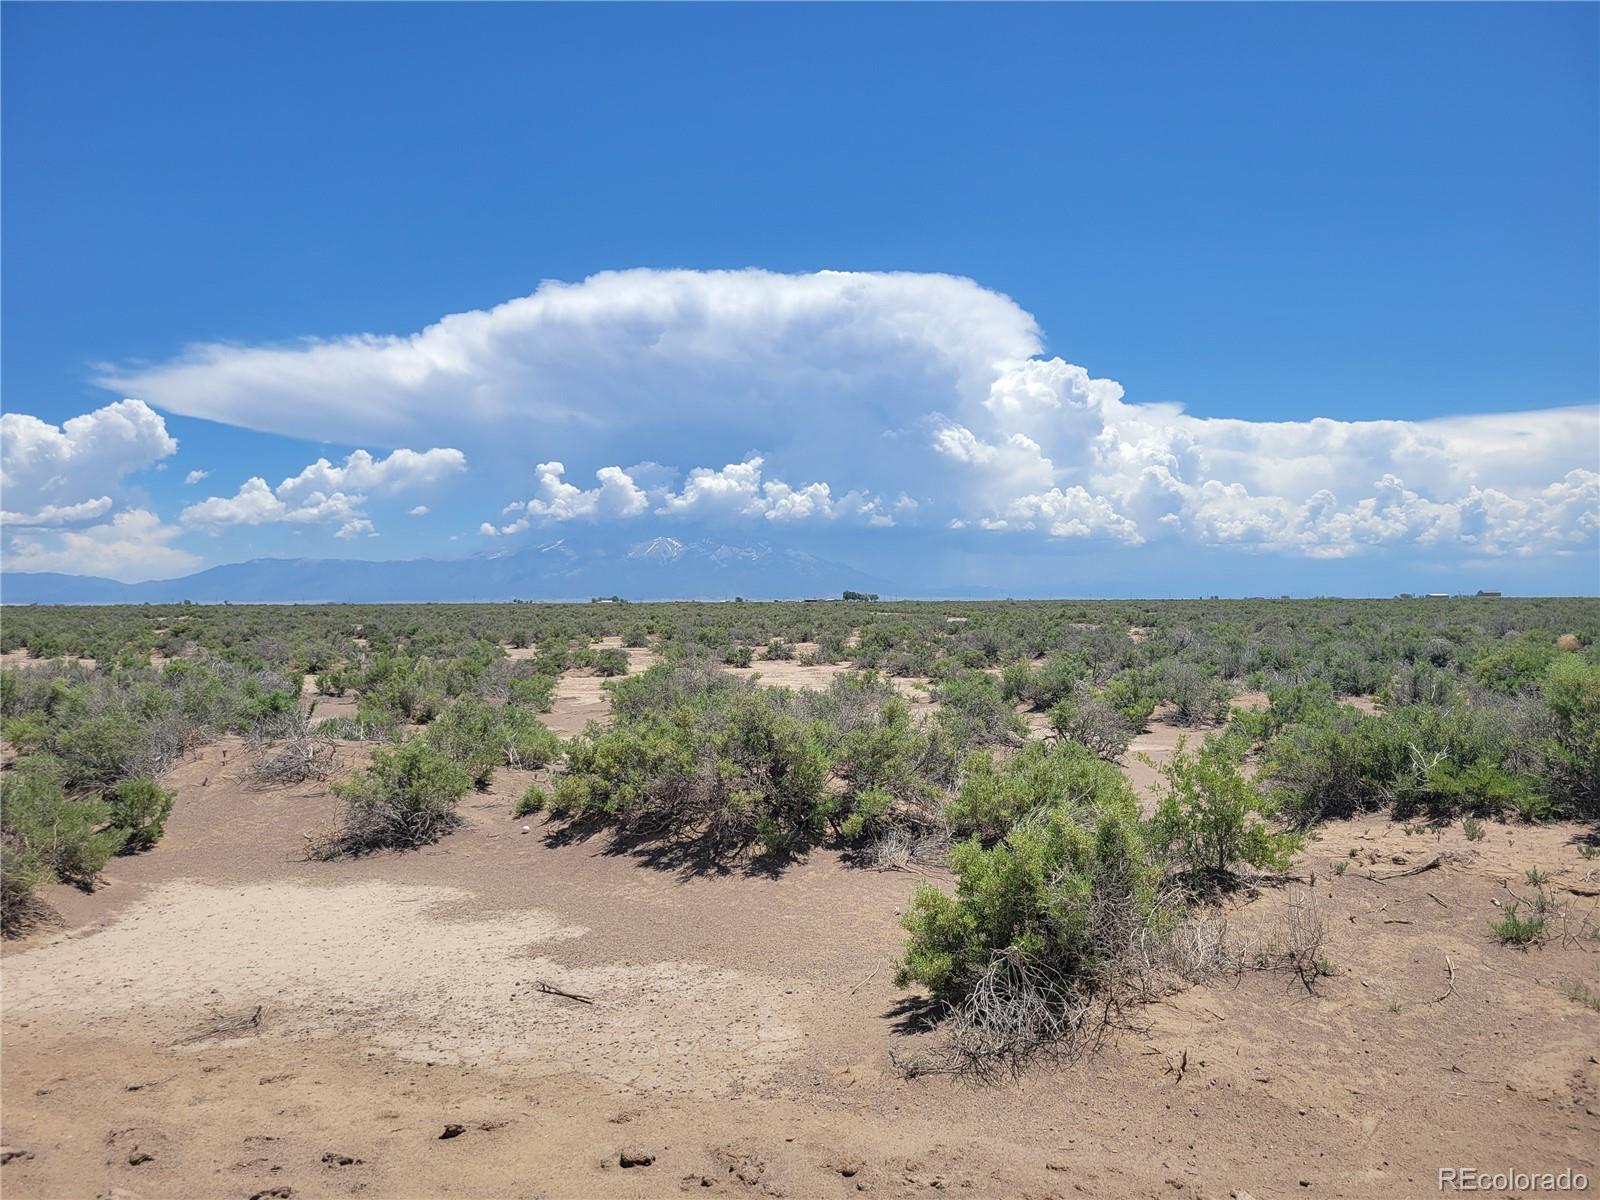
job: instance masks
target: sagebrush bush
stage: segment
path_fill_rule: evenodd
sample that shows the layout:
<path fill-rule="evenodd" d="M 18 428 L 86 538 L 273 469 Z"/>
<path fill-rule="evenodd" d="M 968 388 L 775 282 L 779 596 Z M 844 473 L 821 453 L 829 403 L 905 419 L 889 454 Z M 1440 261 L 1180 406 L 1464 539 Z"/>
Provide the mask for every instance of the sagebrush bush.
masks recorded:
<path fill-rule="evenodd" d="M 146 850 L 154 846 L 163 835 L 165 821 L 172 811 L 176 793 L 164 789 L 154 780 L 143 778 L 122 780 L 107 792 L 106 799 L 111 827 L 125 832 L 120 852 L 131 853 Z"/>
<path fill-rule="evenodd" d="M 1576 814 L 1591 817 L 1600 815 L 1600 663 L 1565 653 L 1548 667 L 1541 683 L 1541 696 L 1551 717 L 1550 730 L 1536 748 L 1540 770 L 1549 791 Z"/>
<path fill-rule="evenodd" d="M 512 676 L 507 682 L 508 703 L 528 707 L 538 712 L 547 713 L 553 710 L 558 676 L 543 674 L 533 674 L 524 676 Z"/>
<path fill-rule="evenodd" d="M 658 666 L 614 685 L 612 728 L 593 727 L 567 744 L 565 766 L 549 790 L 549 807 L 557 817 L 603 820 L 633 834 L 695 843 L 708 856 L 729 855 L 753 847 L 769 854 L 790 854 L 830 834 L 851 842 L 877 835 L 892 822 L 937 823 L 937 802 L 955 771 L 953 747 L 943 730 L 920 731 L 890 683 L 873 674 L 840 676 L 825 693 L 800 693 L 728 677 L 709 664 L 676 667 Z"/>
<path fill-rule="evenodd" d="M 1555 743 L 1534 737 L 1519 737 L 1513 721 L 1487 703 L 1470 707 L 1441 708 L 1430 705 L 1413 705 L 1368 715 L 1341 705 L 1318 709 L 1285 728 L 1266 745 L 1262 771 L 1293 820 L 1302 826 L 1359 811 L 1388 808 L 1401 820 L 1418 813 L 1440 818 L 1510 814 L 1536 820 L 1579 806 L 1583 785 L 1563 786 L 1541 778 L 1525 764 Z"/>
<path fill-rule="evenodd" d="M 819 731 L 756 688 L 724 685 L 705 688 L 698 696 L 660 712 L 574 737 L 567 747 L 566 773 L 558 780 L 551 806 L 560 814 L 599 815 L 634 829 L 656 829 L 702 838 L 716 852 L 758 843 L 768 852 L 781 853 L 820 833 L 827 814 L 821 803 L 829 763 Z"/>
<path fill-rule="evenodd" d="M 613 647 L 601 650 L 594 657 L 594 666 L 597 673 L 605 677 L 625 676 L 629 670 L 629 658 L 622 649 Z"/>
<path fill-rule="evenodd" d="M 959 790 L 943 812 L 946 821 L 956 836 L 974 835 L 991 844 L 1007 835 L 1018 823 L 1065 802 L 1100 807 L 1138 806 L 1121 772 L 1077 744 L 1031 742 L 1002 763 L 986 752 L 975 752 L 965 761 Z"/>
<path fill-rule="evenodd" d="M 1043 811 L 989 848 L 974 838 L 951 849 L 950 862 L 959 882 L 953 897 L 926 883 L 919 888 L 902 922 L 910 934 L 899 973 L 900 986 L 916 981 L 945 1001 L 961 996 L 1000 953 L 1017 952 L 1064 975 L 1091 981 L 1097 965 L 1116 954 L 1123 936 L 1153 915 L 1159 891 L 1160 875 L 1148 864 L 1136 810 L 1125 796 L 1107 802 L 1078 804 L 1065 801 Z"/>
<path fill-rule="evenodd" d="M 1164 672 L 1162 682 L 1163 695 L 1173 707 L 1173 717 L 1178 723 L 1194 725 L 1218 723 L 1227 717 L 1231 693 L 1226 684 L 1213 675 L 1188 662 L 1171 661 Z"/>
<path fill-rule="evenodd" d="M 14 930 L 31 909 L 34 890 L 45 884 L 59 881 L 90 889 L 108 860 L 124 846 L 129 831 L 112 823 L 110 807 L 97 796 L 73 796 L 64 789 L 66 773 L 61 762 L 48 755 L 35 755 L 21 760 L 6 774 L 3 801 L 0 805 L 0 845 L 5 852 L 0 874 L 4 876 L 0 896 L 6 906 L 0 916 L 8 932 Z"/>
<path fill-rule="evenodd" d="M 1069 697 L 1059 702 L 1048 711 L 1052 729 L 1058 738 L 1080 744 L 1106 762 L 1120 762 L 1133 738 L 1133 729 L 1121 712 L 1086 687 L 1081 687 Z"/>
<path fill-rule="evenodd" d="M 501 706 L 466 695 L 453 702 L 420 736 L 430 745 L 466 769 L 479 789 L 487 788 L 497 767 L 504 766 L 533 769 L 549 764 L 561 751 L 559 739 L 527 709 L 516 705 Z"/>
<path fill-rule="evenodd" d="M 355 771 L 332 789 L 345 802 L 338 829 L 320 849 L 325 856 L 387 848 L 408 849 L 432 843 L 459 824 L 457 804 L 473 785 L 467 771 L 423 738 L 415 738 L 392 749 L 374 749 L 369 767 Z"/>
<path fill-rule="evenodd" d="M 1125 794 L 1096 803 L 1060 802 L 1018 825 L 998 843 L 986 848 L 976 837 L 951 849 L 949 859 L 958 880 L 954 897 L 924 883 L 901 921 L 910 934 L 896 974 L 899 987 L 917 982 L 927 988 L 945 1015 L 951 1068 L 986 1074 L 999 1062 L 1017 1069 L 1039 1051 L 1068 1052 L 1090 1040 L 1117 1005 L 1147 994 L 1152 956 L 1177 927 L 1182 915 L 1163 888 L 1160 870 L 1150 863 L 1132 796 Z"/>
<path fill-rule="evenodd" d="M 1243 776 L 1237 757 L 1222 739 L 1210 739 L 1194 752 L 1181 741 L 1171 760 L 1160 767 L 1164 786 L 1149 828 L 1155 848 L 1193 877 L 1202 877 L 1212 882 L 1228 879 L 1237 863 L 1260 869 L 1285 867 L 1299 845 L 1298 837 L 1274 831 L 1271 824 L 1277 805 Z"/>
<path fill-rule="evenodd" d="M 985 671 L 959 670 L 942 679 L 938 685 L 940 708 L 937 718 L 958 744 L 965 746 L 988 744 L 1002 740 L 1009 734 L 1021 735 L 1027 729 L 1004 698 L 999 681 Z"/>
<path fill-rule="evenodd" d="M 1086 678 L 1087 672 L 1084 664 L 1075 654 L 1057 653 L 1047 657 L 1031 671 L 1021 685 L 1021 700 L 1037 711 L 1046 711 L 1072 694 Z"/>

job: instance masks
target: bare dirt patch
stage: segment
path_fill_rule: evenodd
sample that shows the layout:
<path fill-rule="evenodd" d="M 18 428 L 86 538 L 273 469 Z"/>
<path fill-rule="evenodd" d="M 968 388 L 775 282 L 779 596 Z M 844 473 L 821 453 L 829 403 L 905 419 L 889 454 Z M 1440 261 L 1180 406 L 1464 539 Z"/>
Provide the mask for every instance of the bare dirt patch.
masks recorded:
<path fill-rule="evenodd" d="M 691 963 L 661 962 L 572 967 L 545 956 L 559 943 L 588 932 L 541 909 L 452 919 L 442 914 L 469 898 L 462 890 L 365 881 L 330 888 L 287 882 L 222 887 L 179 881 L 164 885 L 89 937 L 61 937 L 7 964 L 6 1015 L 22 1020 L 45 1016 L 102 1030 L 129 1016 L 141 1017 L 175 1048 L 256 1037 L 366 1041 L 412 1061 L 517 1065 L 528 1075 L 561 1074 L 577 1064 L 596 1077 L 631 1086 L 693 1087 L 761 1078 L 798 1047 L 794 1000 L 768 980 Z M 591 999 L 587 1005 L 540 989 L 539 983 Z"/>
<path fill-rule="evenodd" d="M 0 653 L 0 668 L 23 669 L 35 669 L 62 663 L 75 664 L 85 669 L 92 670 L 96 668 L 96 660 L 92 658 L 72 658 L 68 657 L 48 658 L 34 658 L 26 647 Z"/>
<path fill-rule="evenodd" d="M 610 695 L 603 678 L 591 672 L 566 672 L 558 679 L 551 712 L 539 714 L 539 719 L 561 737 L 568 738 L 583 732 L 592 721 L 608 724 L 611 714 Z"/>
<path fill-rule="evenodd" d="M 768 660 L 758 659 L 749 667 L 724 666 L 723 670 L 729 675 L 740 678 L 755 678 L 764 686 L 775 687 L 779 686 L 802 690 L 827 691 L 836 675 L 854 669 L 848 664 L 826 663 L 805 666 L 796 660 Z"/>

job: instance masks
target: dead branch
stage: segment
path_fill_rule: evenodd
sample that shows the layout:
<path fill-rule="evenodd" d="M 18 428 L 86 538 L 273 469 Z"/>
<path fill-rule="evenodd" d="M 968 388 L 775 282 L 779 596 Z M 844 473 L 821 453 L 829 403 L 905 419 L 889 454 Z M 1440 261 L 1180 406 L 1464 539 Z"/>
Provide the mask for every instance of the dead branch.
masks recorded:
<path fill-rule="evenodd" d="M 269 787 L 329 779 L 338 765 L 335 739 L 314 730 L 307 718 L 296 715 L 253 733 L 245 748 L 244 778 L 259 786 Z"/>
<path fill-rule="evenodd" d="M 1445 865 L 1459 860 L 1460 855 L 1450 851 L 1445 851 L 1417 866 L 1394 872 L 1386 873 L 1381 875 L 1369 872 L 1364 877 L 1376 882 L 1386 882 L 1390 880 L 1418 875 L 1431 870 L 1438 869 Z"/>
<path fill-rule="evenodd" d="M 1446 991 L 1431 1002 L 1439 1003 L 1455 994 L 1455 986 L 1456 972 L 1453 962 L 1450 957 L 1446 955 L 1446 968 L 1448 985 Z"/>
<path fill-rule="evenodd" d="M 854 995 L 858 991 L 875 977 L 881 969 L 882 963 L 874 967 L 872 971 L 863 979 L 850 989 L 850 994 Z"/>
<path fill-rule="evenodd" d="M 566 998 L 584 1004 L 594 1004 L 594 999 L 588 996 L 567 991 L 557 987 L 541 979 L 537 984 L 537 990 L 542 993 Z"/>

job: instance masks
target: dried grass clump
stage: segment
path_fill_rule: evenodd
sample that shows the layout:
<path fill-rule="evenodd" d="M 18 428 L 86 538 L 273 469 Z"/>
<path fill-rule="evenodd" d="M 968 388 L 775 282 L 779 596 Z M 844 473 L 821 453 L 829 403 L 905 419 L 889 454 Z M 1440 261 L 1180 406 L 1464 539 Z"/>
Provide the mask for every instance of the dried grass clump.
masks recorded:
<path fill-rule="evenodd" d="M 1328 930 L 1327 921 L 1315 893 L 1309 889 L 1298 888 L 1291 891 L 1275 924 L 1260 942 L 1239 947 L 1239 964 L 1259 970 L 1284 970 L 1294 975 L 1309 993 L 1314 993 L 1317 981 L 1336 972 L 1324 949 Z"/>
<path fill-rule="evenodd" d="M 244 777 L 256 786 L 271 787 L 326 780 L 334 774 L 338 766 L 336 741 L 327 731 L 312 726 L 307 717 L 291 716 L 259 729 L 250 736 L 244 752 Z"/>
<path fill-rule="evenodd" d="M 916 867 L 942 866 L 949 854 L 951 838 L 948 828 L 893 825 L 886 829 L 875 838 L 863 845 L 857 853 L 857 864 L 871 870 L 910 870 Z"/>

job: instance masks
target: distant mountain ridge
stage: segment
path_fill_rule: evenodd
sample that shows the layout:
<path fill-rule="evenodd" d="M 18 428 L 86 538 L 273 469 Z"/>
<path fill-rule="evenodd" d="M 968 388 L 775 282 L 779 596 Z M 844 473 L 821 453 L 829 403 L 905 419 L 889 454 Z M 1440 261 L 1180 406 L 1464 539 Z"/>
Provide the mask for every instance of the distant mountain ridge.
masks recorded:
<path fill-rule="evenodd" d="M 176 579 L 127 584 L 104 578 L 53 573 L 0 573 L 0 602 L 11 604 L 85 604 L 198 602 L 275 603 L 488 602 L 518 600 L 578 600 L 614 595 L 633 600 L 790 599 L 839 595 L 843 589 L 887 592 L 884 582 L 846 565 L 821 559 L 799 550 L 762 544 L 734 545 L 708 539 L 686 542 L 665 535 L 622 546 L 576 544 L 566 538 L 522 549 L 453 560 L 426 559 L 383 561 L 265 558 L 214 567 Z"/>

